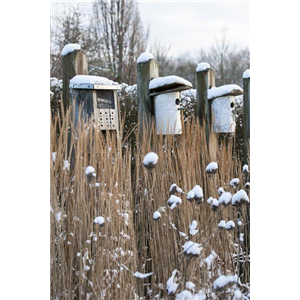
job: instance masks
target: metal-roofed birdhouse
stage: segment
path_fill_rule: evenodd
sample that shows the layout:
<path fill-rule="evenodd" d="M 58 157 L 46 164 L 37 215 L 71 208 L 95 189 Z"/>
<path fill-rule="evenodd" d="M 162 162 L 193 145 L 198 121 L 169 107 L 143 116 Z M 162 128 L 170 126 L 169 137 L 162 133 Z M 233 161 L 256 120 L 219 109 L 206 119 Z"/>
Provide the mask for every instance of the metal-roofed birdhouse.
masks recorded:
<path fill-rule="evenodd" d="M 217 133 L 234 133 L 236 125 L 235 120 L 234 112 L 235 104 L 235 96 L 242 95 L 244 90 L 237 85 L 231 84 L 212 88 L 208 90 L 207 99 L 211 102 L 211 106 L 213 125 L 213 131 Z"/>
<path fill-rule="evenodd" d="M 119 85 L 115 85 L 112 81 L 104 77 L 84 75 L 77 75 L 70 80 L 71 98 L 72 103 L 75 105 L 75 111 L 74 122 L 76 127 L 78 121 L 79 115 L 86 121 L 93 117 L 100 130 L 119 130 L 118 113 L 117 90 L 120 89 Z"/>
<path fill-rule="evenodd" d="M 159 77 L 151 80 L 149 84 L 150 96 L 154 97 L 154 105 L 156 125 L 156 133 L 165 135 L 168 134 L 181 134 L 182 132 L 181 115 L 180 111 L 182 110 L 181 101 L 181 91 L 193 88 L 192 85 L 189 81 L 177 76 L 167 76 L 165 77 Z"/>

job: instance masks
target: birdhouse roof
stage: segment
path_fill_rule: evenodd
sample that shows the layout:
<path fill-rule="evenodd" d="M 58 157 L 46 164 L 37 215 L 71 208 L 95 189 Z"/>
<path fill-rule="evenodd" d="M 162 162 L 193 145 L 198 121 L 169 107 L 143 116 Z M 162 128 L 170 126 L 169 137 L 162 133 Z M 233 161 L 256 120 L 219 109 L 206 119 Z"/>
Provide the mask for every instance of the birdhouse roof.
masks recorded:
<path fill-rule="evenodd" d="M 172 76 L 159 77 L 151 80 L 149 84 L 149 88 L 152 93 L 151 95 L 169 92 L 186 90 L 192 88 L 192 83 L 180 77 L 172 75 Z"/>
<path fill-rule="evenodd" d="M 71 79 L 69 87 L 75 89 L 101 89 L 112 90 L 119 89 L 119 85 L 112 81 L 104 77 L 87 75 L 77 75 Z"/>
<path fill-rule="evenodd" d="M 207 90 L 207 98 L 208 100 L 212 100 L 219 97 L 230 96 L 237 96 L 243 94 L 243 89 L 239 86 L 234 84 L 230 84 L 228 85 L 224 85 L 219 87 L 215 87 Z"/>

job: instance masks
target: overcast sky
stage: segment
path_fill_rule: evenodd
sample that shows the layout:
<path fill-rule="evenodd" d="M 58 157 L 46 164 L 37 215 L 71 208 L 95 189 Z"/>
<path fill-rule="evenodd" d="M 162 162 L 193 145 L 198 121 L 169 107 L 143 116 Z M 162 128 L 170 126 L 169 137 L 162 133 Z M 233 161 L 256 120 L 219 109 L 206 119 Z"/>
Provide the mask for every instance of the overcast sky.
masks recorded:
<path fill-rule="evenodd" d="M 208 49 L 221 34 L 221 29 L 225 26 L 228 31 L 228 40 L 240 47 L 249 47 L 249 3 L 244 1 L 232 1 L 228 2 L 224 1 L 178 1 L 138 0 L 139 9 L 145 28 L 150 27 L 150 31 L 149 46 L 156 40 L 164 44 L 170 44 L 171 48 L 169 54 L 176 55 L 188 52 L 196 55 L 200 48 Z M 85 11 L 92 1 L 80 0 L 82 1 L 52 1 L 52 11 L 55 13 L 58 9 L 68 2 L 81 2 L 82 10 Z"/>

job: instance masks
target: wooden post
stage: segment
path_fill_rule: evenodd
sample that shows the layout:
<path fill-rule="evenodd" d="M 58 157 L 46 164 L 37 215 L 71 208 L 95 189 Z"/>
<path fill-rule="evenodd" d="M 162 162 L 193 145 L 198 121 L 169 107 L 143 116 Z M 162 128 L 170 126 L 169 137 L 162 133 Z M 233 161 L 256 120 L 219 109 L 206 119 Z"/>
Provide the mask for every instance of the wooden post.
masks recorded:
<path fill-rule="evenodd" d="M 149 88 L 149 84 L 150 80 L 159 76 L 159 68 L 158 64 L 156 60 L 152 58 L 147 61 L 137 63 L 137 92 L 138 114 L 138 118 L 140 126 L 140 136 L 142 135 L 142 131 L 144 126 L 151 128 L 151 123 L 152 115 L 154 115 L 154 105 L 152 100 L 150 96 Z"/>
<path fill-rule="evenodd" d="M 210 104 L 207 98 L 207 91 L 209 87 L 213 87 L 215 84 L 214 75 L 214 71 L 210 68 L 208 64 L 202 63 L 198 65 L 196 70 L 197 74 L 196 78 L 197 98 L 197 114 L 200 125 L 203 127 L 205 121 L 205 127 L 207 148 L 209 144 L 209 136 L 211 124 L 212 122 L 211 117 L 211 113 Z M 197 68 L 202 64 L 206 64 L 209 68 Z"/>
<path fill-rule="evenodd" d="M 243 88 L 244 92 L 243 101 L 244 110 L 243 119 L 243 142 L 244 144 L 243 159 L 244 164 L 248 164 L 249 149 L 250 133 L 250 70 L 248 70 L 244 72 L 243 79 Z"/>
<path fill-rule="evenodd" d="M 71 79 L 76 75 L 87 75 L 88 73 L 88 67 L 86 54 L 83 50 L 79 49 L 81 50 L 75 50 L 62 57 L 62 66 L 63 88 L 63 98 L 64 110 L 66 114 L 66 110 L 70 107 L 70 94 L 69 85 L 70 79 Z"/>

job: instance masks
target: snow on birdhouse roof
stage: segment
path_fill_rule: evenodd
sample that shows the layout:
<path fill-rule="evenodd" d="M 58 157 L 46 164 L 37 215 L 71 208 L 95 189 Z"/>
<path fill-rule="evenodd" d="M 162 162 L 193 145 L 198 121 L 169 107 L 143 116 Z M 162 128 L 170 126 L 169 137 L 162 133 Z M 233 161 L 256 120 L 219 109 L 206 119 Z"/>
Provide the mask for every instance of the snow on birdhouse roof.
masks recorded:
<path fill-rule="evenodd" d="M 62 51 L 62 56 L 65 56 L 70 53 L 76 50 L 80 50 L 81 49 L 80 45 L 76 44 L 68 44 L 66 45 L 65 45 Z"/>
<path fill-rule="evenodd" d="M 243 78 L 256 78 L 256 69 L 250 69 L 246 70 L 243 74 Z"/>
<path fill-rule="evenodd" d="M 210 65 L 209 64 L 205 62 L 202 62 L 198 64 L 196 70 L 196 72 L 201 72 L 206 70 L 210 68 Z"/>
<path fill-rule="evenodd" d="M 145 52 L 141 54 L 140 55 L 137 60 L 137 63 L 143 63 L 149 61 L 150 59 L 154 59 L 154 57 L 151 53 L 147 52 Z"/>
<path fill-rule="evenodd" d="M 183 90 L 192 88 L 192 83 L 178 76 L 172 75 L 170 76 L 160 77 L 152 79 L 149 84 L 149 89 L 152 90 L 159 91 L 163 91 L 173 89 Z"/>
<path fill-rule="evenodd" d="M 215 87 L 207 90 L 207 98 L 208 100 L 212 100 L 216 98 L 230 95 L 235 96 L 237 96 L 243 94 L 243 89 L 239 86 L 235 84 L 230 84 L 228 85 L 224 85 L 219 87 Z"/>
<path fill-rule="evenodd" d="M 118 88 L 118 85 L 112 81 L 104 77 L 87 75 L 77 75 L 71 79 L 69 87 L 71 88 L 75 88 L 80 89 L 80 88 L 85 89 L 94 89 L 100 86 L 110 86 L 109 89 L 114 89 Z"/>

